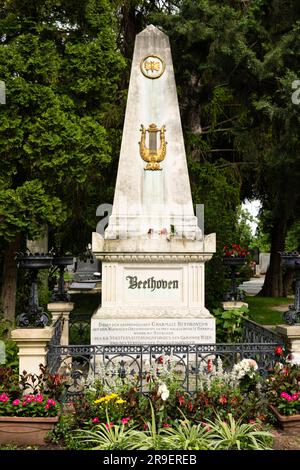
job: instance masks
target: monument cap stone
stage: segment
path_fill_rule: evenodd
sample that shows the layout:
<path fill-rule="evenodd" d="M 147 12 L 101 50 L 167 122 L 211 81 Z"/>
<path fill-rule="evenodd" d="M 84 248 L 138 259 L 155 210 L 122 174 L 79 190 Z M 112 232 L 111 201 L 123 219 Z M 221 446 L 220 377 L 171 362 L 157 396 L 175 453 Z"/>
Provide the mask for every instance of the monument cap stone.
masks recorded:
<path fill-rule="evenodd" d="M 127 238 L 145 236 L 152 230 L 153 237 L 164 228 L 168 234 L 173 226 L 174 235 L 191 239 L 200 239 L 202 235 L 197 223 L 193 208 L 183 136 L 170 46 L 168 36 L 151 24 L 136 37 L 130 80 L 116 186 L 112 213 L 105 235 L 106 239 Z M 166 141 L 164 158 L 159 162 L 145 164 L 142 156 L 149 151 L 158 154 L 162 138 Z M 144 154 L 140 142 L 144 145 Z M 143 142 L 143 127 L 145 142 Z"/>

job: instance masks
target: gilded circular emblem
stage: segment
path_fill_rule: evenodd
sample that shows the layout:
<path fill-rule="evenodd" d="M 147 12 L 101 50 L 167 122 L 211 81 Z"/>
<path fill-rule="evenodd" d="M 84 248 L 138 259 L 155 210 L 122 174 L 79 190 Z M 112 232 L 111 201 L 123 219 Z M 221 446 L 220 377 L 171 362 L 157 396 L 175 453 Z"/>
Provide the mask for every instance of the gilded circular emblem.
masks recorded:
<path fill-rule="evenodd" d="M 152 79 L 155 79 L 160 77 L 164 72 L 165 68 L 165 64 L 161 58 L 159 56 L 155 55 L 149 55 L 144 58 L 141 61 L 140 65 L 141 71 L 145 77 Z"/>

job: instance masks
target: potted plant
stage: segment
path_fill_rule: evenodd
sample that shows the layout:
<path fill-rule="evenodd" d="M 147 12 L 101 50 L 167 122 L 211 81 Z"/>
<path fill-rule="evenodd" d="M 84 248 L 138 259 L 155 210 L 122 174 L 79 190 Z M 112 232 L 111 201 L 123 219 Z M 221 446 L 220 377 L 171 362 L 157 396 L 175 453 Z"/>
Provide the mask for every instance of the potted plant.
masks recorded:
<path fill-rule="evenodd" d="M 285 362 L 285 364 L 278 362 L 275 366 L 272 374 L 270 374 L 266 381 L 267 385 L 267 394 L 269 402 L 269 406 L 271 410 L 276 417 L 280 425 L 285 431 L 291 432 L 299 432 L 300 428 L 300 365 Z M 275 353 L 278 355 L 282 354 L 282 350 L 281 346 L 277 346 Z"/>
<path fill-rule="evenodd" d="M 231 245 L 225 246 L 224 245 L 223 252 L 223 260 L 224 264 L 231 265 L 241 265 L 246 263 L 250 254 L 250 253 L 247 248 L 243 248 L 238 244 L 232 243 Z"/>
<path fill-rule="evenodd" d="M 18 445 L 41 445 L 45 444 L 45 438 L 47 434 L 55 425 L 58 421 L 58 417 L 60 410 L 60 405 L 53 399 L 41 394 L 31 395 L 24 395 L 19 398 L 14 398 L 4 392 L 0 394 L 0 445 L 6 444 L 12 442 Z"/>
<path fill-rule="evenodd" d="M 224 265 L 230 267 L 231 286 L 228 292 L 224 296 L 224 301 L 244 301 L 244 295 L 238 288 L 236 282 L 237 272 L 236 274 L 237 267 L 246 264 L 250 253 L 247 248 L 243 248 L 238 244 L 233 243 L 228 246 L 224 246 L 223 251 L 223 261 Z"/>

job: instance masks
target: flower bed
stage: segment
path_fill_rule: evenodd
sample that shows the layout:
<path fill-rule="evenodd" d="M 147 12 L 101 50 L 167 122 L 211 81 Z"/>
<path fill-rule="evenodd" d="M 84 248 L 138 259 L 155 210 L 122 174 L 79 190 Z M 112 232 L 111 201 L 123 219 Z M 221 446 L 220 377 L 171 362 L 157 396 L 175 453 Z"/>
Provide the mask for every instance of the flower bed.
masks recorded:
<path fill-rule="evenodd" d="M 230 367 L 219 358 L 207 356 L 207 361 L 199 366 L 197 390 L 192 396 L 182 388 L 180 371 L 176 367 L 177 361 L 171 356 L 159 356 L 153 365 L 148 364 L 143 370 L 145 383 L 149 386 L 143 395 L 135 384 L 136 376 L 129 366 L 119 363 L 98 371 L 98 378 L 94 383 L 89 383 L 83 396 L 78 403 L 73 403 L 74 409 L 71 427 L 67 432 L 64 423 L 52 433 L 53 442 L 59 442 L 61 438 L 68 448 L 129 449 L 235 449 L 240 445 L 243 449 L 266 448 L 271 446 L 271 436 L 264 428 L 268 413 L 268 404 L 262 392 L 257 363 L 251 359 L 245 359 Z M 126 373 L 120 374 L 120 367 L 127 368 Z M 234 428 L 237 434 L 231 433 Z"/>

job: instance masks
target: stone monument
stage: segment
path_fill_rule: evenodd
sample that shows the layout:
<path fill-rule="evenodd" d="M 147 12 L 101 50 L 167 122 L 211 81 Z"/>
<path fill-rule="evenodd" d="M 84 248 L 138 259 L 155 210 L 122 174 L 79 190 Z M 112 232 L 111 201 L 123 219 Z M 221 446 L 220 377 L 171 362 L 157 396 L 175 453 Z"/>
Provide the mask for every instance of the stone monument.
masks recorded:
<path fill-rule="evenodd" d="M 194 214 L 171 53 L 168 36 L 152 25 L 137 35 L 134 51 L 113 208 L 104 237 L 97 233 L 93 233 L 92 250 L 98 260 L 102 260 L 102 303 L 91 319 L 91 344 L 120 344 L 124 345 L 145 344 L 202 344 L 215 342 L 215 319 L 205 307 L 204 288 L 204 263 L 211 258 L 215 250 L 215 233 L 205 236 L 198 226 L 197 219 Z"/>

